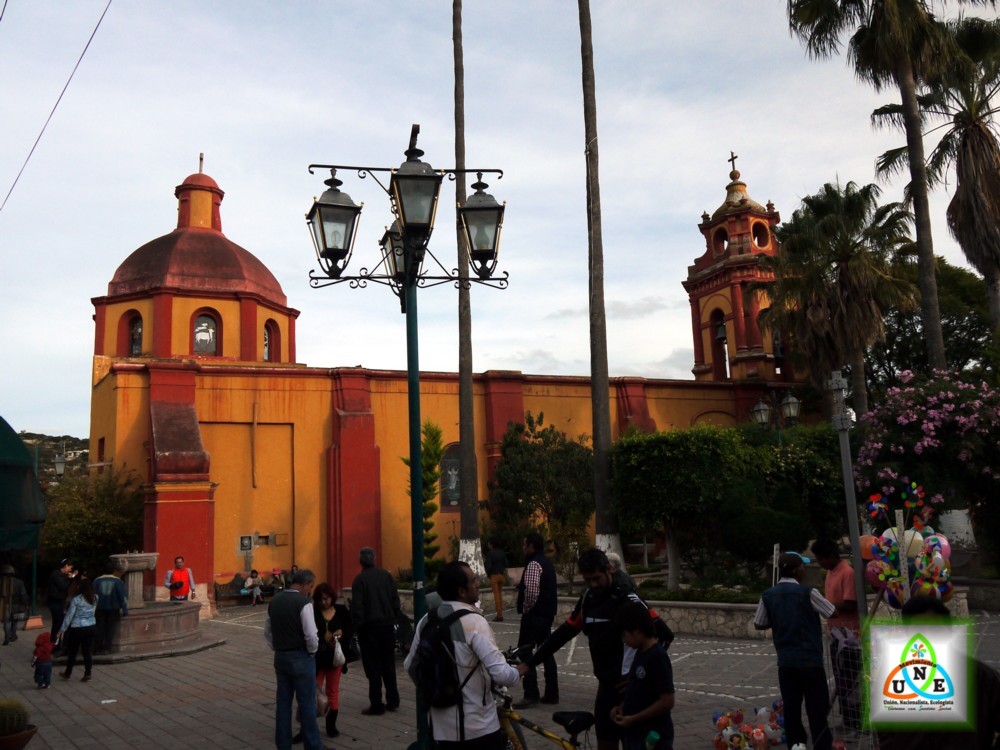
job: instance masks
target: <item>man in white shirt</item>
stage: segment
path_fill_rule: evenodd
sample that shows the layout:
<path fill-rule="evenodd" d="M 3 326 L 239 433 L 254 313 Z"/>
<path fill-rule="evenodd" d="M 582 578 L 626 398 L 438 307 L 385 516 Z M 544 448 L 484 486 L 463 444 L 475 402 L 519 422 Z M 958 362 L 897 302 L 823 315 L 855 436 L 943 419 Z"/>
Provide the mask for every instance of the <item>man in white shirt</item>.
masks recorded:
<path fill-rule="evenodd" d="M 323 746 L 318 729 L 316 711 L 316 677 L 315 654 L 318 649 L 318 636 L 311 596 L 316 577 L 311 570 L 301 569 L 294 574 L 290 587 L 276 595 L 268 606 L 268 616 L 265 621 L 264 634 L 267 644 L 274 652 L 274 667 L 277 680 L 275 730 L 275 745 L 278 750 L 292 750 L 292 702 L 294 697 L 298 702 L 302 733 L 306 750 L 321 750 Z"/>
<path fill-rule="evenodd" d="M 437 579 L 437 592 L 443 600 L 437 612 L 442 619 L 459 610 L 468 610 L 471 614 L 460 617 L 451 624 L 459 684 L 463 684 L 461 713 L 458 706 L 430 710 L 430 721 L 433 736 L 442 750 L 456 749 L 469 750 L 503 750 L 504 742 L 491 689 L 491 682 L 508 687 L 517 684 L 520 674 L 518 670 L 508 665 L 496 642 L 490 626 L 475 605 L 479 598 L 479 584 L 477 576 L 466 563 L 455 561 L 445 565 Z M 414 662 L 423 628 L 428 621 L 426 615 L 418 624 L 410 651 L 404 662 L 404 666 L 415 681 Z"/>

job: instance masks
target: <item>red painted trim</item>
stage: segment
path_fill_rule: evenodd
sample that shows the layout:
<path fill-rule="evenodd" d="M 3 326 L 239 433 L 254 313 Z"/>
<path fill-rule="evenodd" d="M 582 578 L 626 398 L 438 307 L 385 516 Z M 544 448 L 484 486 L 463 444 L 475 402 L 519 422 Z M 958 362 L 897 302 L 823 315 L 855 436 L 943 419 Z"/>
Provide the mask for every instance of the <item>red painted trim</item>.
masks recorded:
<path fill-rule="evenodd" d="M 328 579 L 338 587 L 348 584 L 349 578 L 357 568 L 358 551 L 364 546 L 373 546 L 380 559 L 382 554 L 382 535 L 380 451 L 375 439 L 375 417 L 372 411 L 370 384 L 363 370 L 350 369 L 331 373 L 331 386 L 333 401 L 331 444 L 326 453 L 328 482 L 326 532 Z"/>
<path fill-rule="evenodd" d="M 700 309 L 699 300 L 691 297 L 690 301 L 692 324 L 692 330 L 695 360 L 695 366 L 703 365 L 705 361 L 704 354 L 704 349 L 700 316 Z"/>
<path fill-rule="evenodd" d="M 95 302 L 95 313 L 94 317 L 95 325 L 95 332 L 94 355 L 101 356 L 105 354 L 104 349 L 105 329 L 107 308 L 103 302 Z"/>
<path fill-rule="evenodd" d="M 153 297 L 153 356 L 159 358 L 169 358 L 172 354 L 172 321 L 173 293 L 155 293 Z"/>
<path fill-rule="evenodd" d="M 488 371 L 481 376 L 485 386 L 484 392 L 486 412 L 485 439 L 487 454 L 487 475 L 489 480 L 494 480 L 496 467 L 500 458 L 500 446 L 509 422 L 524 422 L 524 394 L 525 376 L 517 371 Z"/>
<path fill-rule="evenodd" d="M 259 361 L 263 359 L 262 353 L 258 354 L 257 347 L 257 311 L 255 301 L 240 296 L 240 361 Z"/>
<path fill-rule="evenodd" d="M 617 418 L 618 435 L 622 434 L 629 426 L 633 426 L 646 433 L 656 432 L 656 424 L 650 415 L 646 392 L 646 381 L 641 378 L 612 378 L 618 403 Z"/>
<path fill-rule="evenodd" d="M 200 489 L 176 493 L 170 492 L 166 483 L 155 484 L 147 491 L 144 518 L 144 548 L 160 551 L 152 584 L 160 587 L 176 556 L 184 556 L 186 566 L 191 568 L 196 584 L 208 584 L 208 596 L 212 594 L 212 583 L 215 577 L 214 564 L 214 491 L 210 483 L 205 482 Z M 177 503 L 174 494 L 185 494 L 183 502 Z"/>
<path fill-rule="evenodd" d="M 737 351 L 746 351 L 747 347 L 742 287 L 738 282 L 730 285 L 730 297 L 733 310 L 733 320 Z"/>

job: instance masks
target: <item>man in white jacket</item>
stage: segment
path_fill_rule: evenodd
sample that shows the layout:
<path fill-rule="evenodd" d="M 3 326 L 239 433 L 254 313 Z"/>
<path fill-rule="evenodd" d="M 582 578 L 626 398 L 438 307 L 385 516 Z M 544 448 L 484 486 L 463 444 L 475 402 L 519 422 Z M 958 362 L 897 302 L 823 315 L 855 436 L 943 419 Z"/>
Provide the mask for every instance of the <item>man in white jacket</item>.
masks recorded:
<path fill-rule="evenodd" d="M 479 580 L 467 563 L 456 561 L 445 565 L 437 579 L 437 592 L 443 600 L 437 611 L 442 619 L 459 610 L 468 610 L 470 614 L 458 618 L 450 625 L 458 671 L 459 684 L 463 684 L 461 714 L 458 706 L 430 710 L 430 721 L 434 738 L 441 749 L 503 750 L 504 742 L 491 689 L 491 683 L 506 686 L 516 685 L 520 676 L 520 671 L 508 665 L 496 642 L 489 624 L 475 604 L 479 599 Z M 422 631 L 428 620 L 426 615 L 418 624 L 411 649 L 403 664 L 411 677 L 415 679 L 413 667 Z"/>

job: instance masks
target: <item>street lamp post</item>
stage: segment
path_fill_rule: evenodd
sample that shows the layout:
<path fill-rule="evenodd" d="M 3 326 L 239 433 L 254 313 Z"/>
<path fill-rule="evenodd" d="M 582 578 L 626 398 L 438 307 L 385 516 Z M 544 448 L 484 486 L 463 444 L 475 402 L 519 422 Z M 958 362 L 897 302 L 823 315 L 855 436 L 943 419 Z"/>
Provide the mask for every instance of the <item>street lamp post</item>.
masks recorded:
<path fill-rule="evenodd" d="M 310 270 L 310 284 L 314 289 L 346 282 L 353 288 L 364 287 L 370 282 L 388 285 L 399 298 L 406 321 L 412 560 L 414 585 L 413 600 L 415 623 L 426 613 L 424 549 L 417 288 L 449 283 L 467 288 L 473 282 L 500 289 L 508 287 L 507 273 L 494 277 L 505 206 L 485 192 L 484 173 L 495 173 L 502 179 L 502 171 L 495 169 L 437 170 L 419 159 L 424 154 L 416 145 L 420 125 L 414 124 L 404 162 L 397 168 L 366 167 L 311 164 L 308 170 L 331 169 L 331 176 L 325 183 L 329 189 L 315 202 L 306 216 L 322 275 Z M 478 277 L 461 276 L 457 269 L 448 271 L 427 247 L 434 224 L 442 178 L 475 171 L 478 175 L 474 194 L 458 209 L 467 236 L 471 264 Z M 362 267 L 357 275 L 344 274 L 350 260 L 362 207 L 341 191 L 337 170 L 355 171 L 360 179 L 371 176 L 388 196 L 394 220 L 380 241 L 381 261 L 373 268 Z M 429 748 L 425 707 L 417 703 L 417 740 L 410 748 Z M 422 264 L 427 254 L 437 263 L 437 270 L 425 272 Z M 390 176 L 388 188 L 375 175 L 388 172 Z"/>
<path fill-rule="evenodd" d="M 782 423 L 792 425 L 797 421 L 800 411 L 801 401 L 789 391 L 778 404 L 776 392 L 771 391 L 766 396 L 762 396 L 751 410 L 751 415 L 754 421 L 761 427 L 768 428 L 771 423 L 771 417 L 773 412 L 779 448 L 782 444 L 781 431 Z"/>

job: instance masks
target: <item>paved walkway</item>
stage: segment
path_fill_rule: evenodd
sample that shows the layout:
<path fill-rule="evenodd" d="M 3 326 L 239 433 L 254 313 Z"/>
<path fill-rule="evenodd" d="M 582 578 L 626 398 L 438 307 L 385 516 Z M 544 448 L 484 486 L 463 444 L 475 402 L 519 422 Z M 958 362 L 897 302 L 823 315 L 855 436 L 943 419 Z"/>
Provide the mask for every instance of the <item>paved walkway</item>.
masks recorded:
<path fill-rule="evenodd" d="M 50 690 L 35 690 L 30 660 L 35 631 L 24 632 L 16 643 L 0 649 L 0 697 L 18 697 L 27 703 L 39 732 L 29 747 L 33 750 L 76 748 L 140 748 L 178 750 L 209 747 L 227 749 L 273 747 L 274 681 L 270 654 L 263 640 L 264 608 L 224 608 L 217 619 L 201 623 L 210 634 L 227 639 L 224 645 L 191 655 L 94 667 L 93 681 L 81 683 L 82 666 L 78 664 L 71 682 L 56 678 Z M 778 695 L 774 650 L 769 642 L 679 637 L 671 648 L 678 703 L 674 711 L 678 750 L 711 748 L 713 710 L 746 709 L 769 704 Z M 360 713 L 367 703 L 367 685 L 359 665 L 353 666 L 341 683 L 342 702 L 339 725 L 343 737 L 324 740 L 327 747 L 388 750 L 404 749 L 413 739 L 415 705 L 413 688 L 399 663 L 402 704 L 399 713 L 367 718 Z M 590 671 L 586 638 L 580 637 L 557 654 L 562 710 L 591 709 L 596 683 Z M 1000 618 L 980 619 L 980 657 L 995 667 L 1000 666 Z M 508 614 L 507 622 L 493 624 L 501 648 L 516 642 L 517 618 Z M 551 728 L 549 706 L 541 706 L 524 714 Z M 849 739 L 848 748 L 871 747 L 870 742 Z M 543 747 L 528 736 L 529 747 Z"/>

